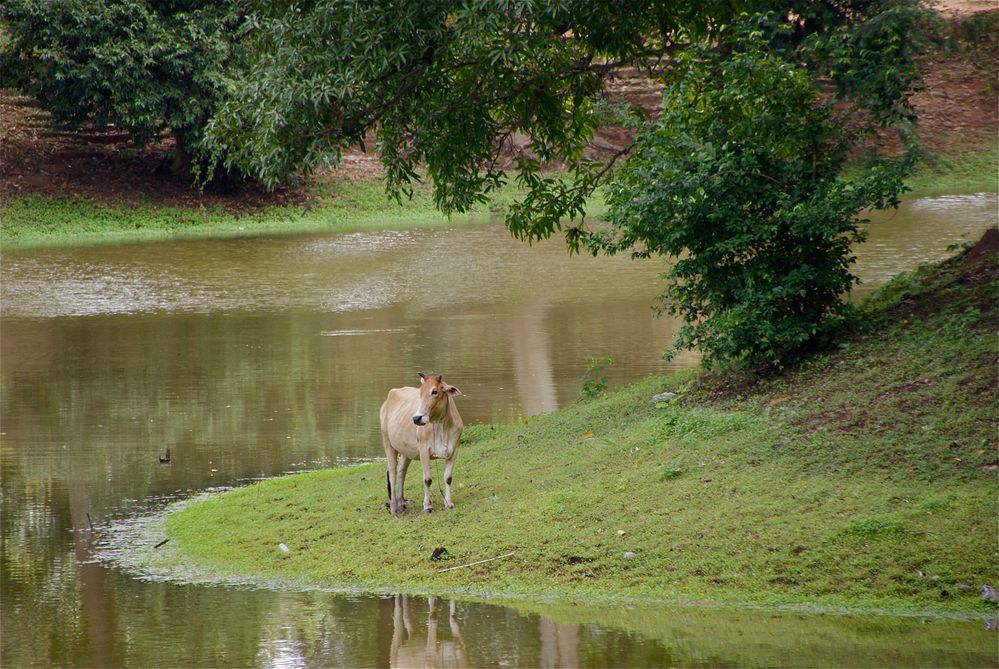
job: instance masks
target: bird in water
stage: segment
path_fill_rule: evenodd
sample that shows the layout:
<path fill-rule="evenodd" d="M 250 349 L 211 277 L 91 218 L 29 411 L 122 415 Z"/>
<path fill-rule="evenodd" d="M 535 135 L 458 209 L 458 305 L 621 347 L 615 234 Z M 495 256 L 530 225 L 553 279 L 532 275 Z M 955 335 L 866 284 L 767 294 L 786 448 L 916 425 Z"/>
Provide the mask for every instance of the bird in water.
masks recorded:
<path fill-rule="evenodd" d="M 159 462 L 162 463 L 170 463 L 171 459 L 171 456 L 169 447 L 167 447 L 166 450 L 165 456 L 163 456 L 159 457 Z"/>

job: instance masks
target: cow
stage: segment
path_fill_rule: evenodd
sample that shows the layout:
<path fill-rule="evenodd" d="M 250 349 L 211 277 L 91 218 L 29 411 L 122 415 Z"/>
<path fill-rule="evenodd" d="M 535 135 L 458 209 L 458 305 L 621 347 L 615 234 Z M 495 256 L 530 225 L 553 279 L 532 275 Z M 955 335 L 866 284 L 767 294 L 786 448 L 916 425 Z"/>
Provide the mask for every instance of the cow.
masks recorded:
<path fill-rule="evenodd" d="M 424 488 L 423 509 L 425 513 L 432 513 L 430 459 L 445 459 L 444 506 L 449 509 L 455 508 L 451 496 L 452 474 L 456 452 L 463 428 L 463 423 L 453 399 L 462 394 L 457 387 L 445 383 L 440 375 L 425 375 L 419 372 L 420 388 L 407 387 L 391 389 L 380 410 L 380 425 L 387 462 L 387 481 L 390 514 L 395 515 L 409 504 L 403 495 L 406 472 L 411 461 L 419 458 L 422 467 Z"/>

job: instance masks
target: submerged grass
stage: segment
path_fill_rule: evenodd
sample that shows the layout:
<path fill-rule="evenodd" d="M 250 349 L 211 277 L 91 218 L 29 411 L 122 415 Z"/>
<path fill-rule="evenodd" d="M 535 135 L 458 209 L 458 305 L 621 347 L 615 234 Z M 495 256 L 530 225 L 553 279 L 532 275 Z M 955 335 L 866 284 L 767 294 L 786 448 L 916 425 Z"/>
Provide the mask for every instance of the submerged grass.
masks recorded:
<path fill-rule="evenodd" d="M 614 393 L 514 424 L 467 427 L 456 469 L 455 510 L 390 517 L 385 508 L 385 472 L 382 464 L 307 473 L 258 483 L 171 513 L 166 526 L 174 548 L 166 560 L 210 570 L 220 576 L 296 582 L 312 586 L 424 592 L 728 602 L 971 613 L 997 610 L 979 599 L 979 586 L 999 582 L 996 509 L 997 454 L 995 401 L 999 288 L 999 254 L 973 250 L 960 258 L 894 281 L 869 302 L 865 322 L 843 338 L 839 349 L 818 355 L 787 376 L 752 383 L 733 374 L 683 374 L 651 378 Z M 440 569 L 510 553 L 510 557 L 442 573 Z M 446 547 L 449 561 L 430 561 L 436 548 Z M 677 396 L 652 404 L 648 398 L 668 390 Z M 420 498 L 419 482 L 411 476 L 409 497 Z"/>

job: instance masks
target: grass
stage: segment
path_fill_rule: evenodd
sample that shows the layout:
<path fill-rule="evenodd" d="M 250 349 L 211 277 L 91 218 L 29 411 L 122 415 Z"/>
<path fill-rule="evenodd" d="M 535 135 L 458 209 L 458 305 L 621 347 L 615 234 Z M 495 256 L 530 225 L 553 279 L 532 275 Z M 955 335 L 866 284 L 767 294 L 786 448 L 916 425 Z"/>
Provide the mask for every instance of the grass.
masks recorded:
<path fill-rule="evenodd" d="M 65 197 L 11 196 L 0 199 L 0 240 L 6 249 L 170 239 L 181 237 L 216 237 L 340 231 L 349 232 L 370 229 L 391 229 L 460 224 L 486 220 L 501 214 L 506 207 L 524 193 L 512 186 L 495 193 L 489 204 L 467 214 L 445 217 L 435 209 L 430 188 L 425 183 L 417 189 L 413 198 L 400 205 L 387 197 L 380 181 L 346 181 L 318 180 L 310 189 L 310 205 L 283 205 L 241 215 L 220 207 L 188 208 L 151 203 L 144 205 L 110 205 Z M 911 189 L 906 198 L 947 194 L 997 191 L 998 148 L 982 152 L 966 152 L 956 157 L 932 156 L 909 181 Z M 602 193 L 598 192 L 589 204 L 589 214 L 598 219 L 605 211 Z"/>
<path fill-rule="evenodd" d="M 953 155 L 936 155 L 928 156 L 907 181 L 910 191 L 903 196 L 906 198 L 999 191 L 999 147 L 993 146 L 983 151 L 973 149 Z"/>
<path fill-rule="evenodd" d="M 784 377 L 760 381 L 729 373 L 689 373 L 648 379 L 627 388 L 515 424 L 467 427 L 455 473 L 455 510 L 444 511 L 435 485 L 436 513 L 391 517 L 384 508 L 384 464 L 306 473 L 262 482 L 184 507 L 166 519 L 170 550 L 155 552 L 158 569 L 195 566 L 216 576 L 322 587 L 489 596 L 692 601 L 973 614 L 994 612 L 997 606 L 979 600 L 978 587 L 999 582 L 996 509 L 997 418 L 995 408 L 999 275 L 998 254 L 975 252 L 897 279 L 867 302 L 864 323 L 842 337 L 839 348 L 817 355 Z M 438 570 L 512 552 L 513 556 L 443 573 Z M 437 547 L 447 547 L 449 562 L 429 560 Z M 668 390 L 677 397 L 654 405 L 648 398 Z M 418 478 L 411 476 L 409 498 L 420 497 Z"/>
<path fill-rule="evenodd" d="M 0 239 L 6 249 L 186 238 L 198 238 L 320 232 L 348 232 L 465 224 L 489 220 L 504 210 L 522 192 L 513 185 L 494 193 L 489 203 L 465 214 L 446 217 L 435 208 L 430 187 L 424 184 L 415 189 L 413 197 L 400 204 L 386 196 L 383 182 L 375 180 L 341 181 L 321 180 L 310 188 L 311 199 L 307 205 L 281 205 L 250 213 L 231 212 L 221 207 L 188 208 L 150 203 L 146 205 L 110 205 L 65 197 L 19 196 L 0 199 Z M 590 207 L 596 216 L 603 210 L 602 198 L 598 193 Z"/>
<path fill-rule="evenodd" d="M 417 192 L 412 200 L 402 206 L 386 197 L 382 183 L 374 181 L 353 181 L 336 184 L 323 184 L 316 187 L 312 205 L 284 205 L 246 214 L 230 212 L 219 206 L 207 208 L 187 208 L 152 204 L 139 206 L 110 205 L 69 198 L 52 198 L 30 195 L 8 198 L 1 203 L 0 232 L 5 247 L 31 247 L 64 244 L 111 243 L 132 240 L 148 241 L 181 237 L 209 237 L 244 236 L 281 233 L 406 228 L 467 222 L 490 214 L 487 209 L 449 219 L 437 212 L 428 191 Z"/>

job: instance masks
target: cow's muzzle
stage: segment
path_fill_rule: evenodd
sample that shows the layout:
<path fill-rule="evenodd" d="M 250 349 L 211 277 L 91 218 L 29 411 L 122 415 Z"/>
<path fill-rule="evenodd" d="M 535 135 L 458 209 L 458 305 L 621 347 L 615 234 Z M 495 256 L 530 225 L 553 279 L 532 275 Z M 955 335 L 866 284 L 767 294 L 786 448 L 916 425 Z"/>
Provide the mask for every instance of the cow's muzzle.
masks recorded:
<path fill-rule="evenodd" d="M 429 421 L 428 416 L 423 414 L 415 414 L 412 418 L 414 424 L 419 425 L 426 425 Z"/>

